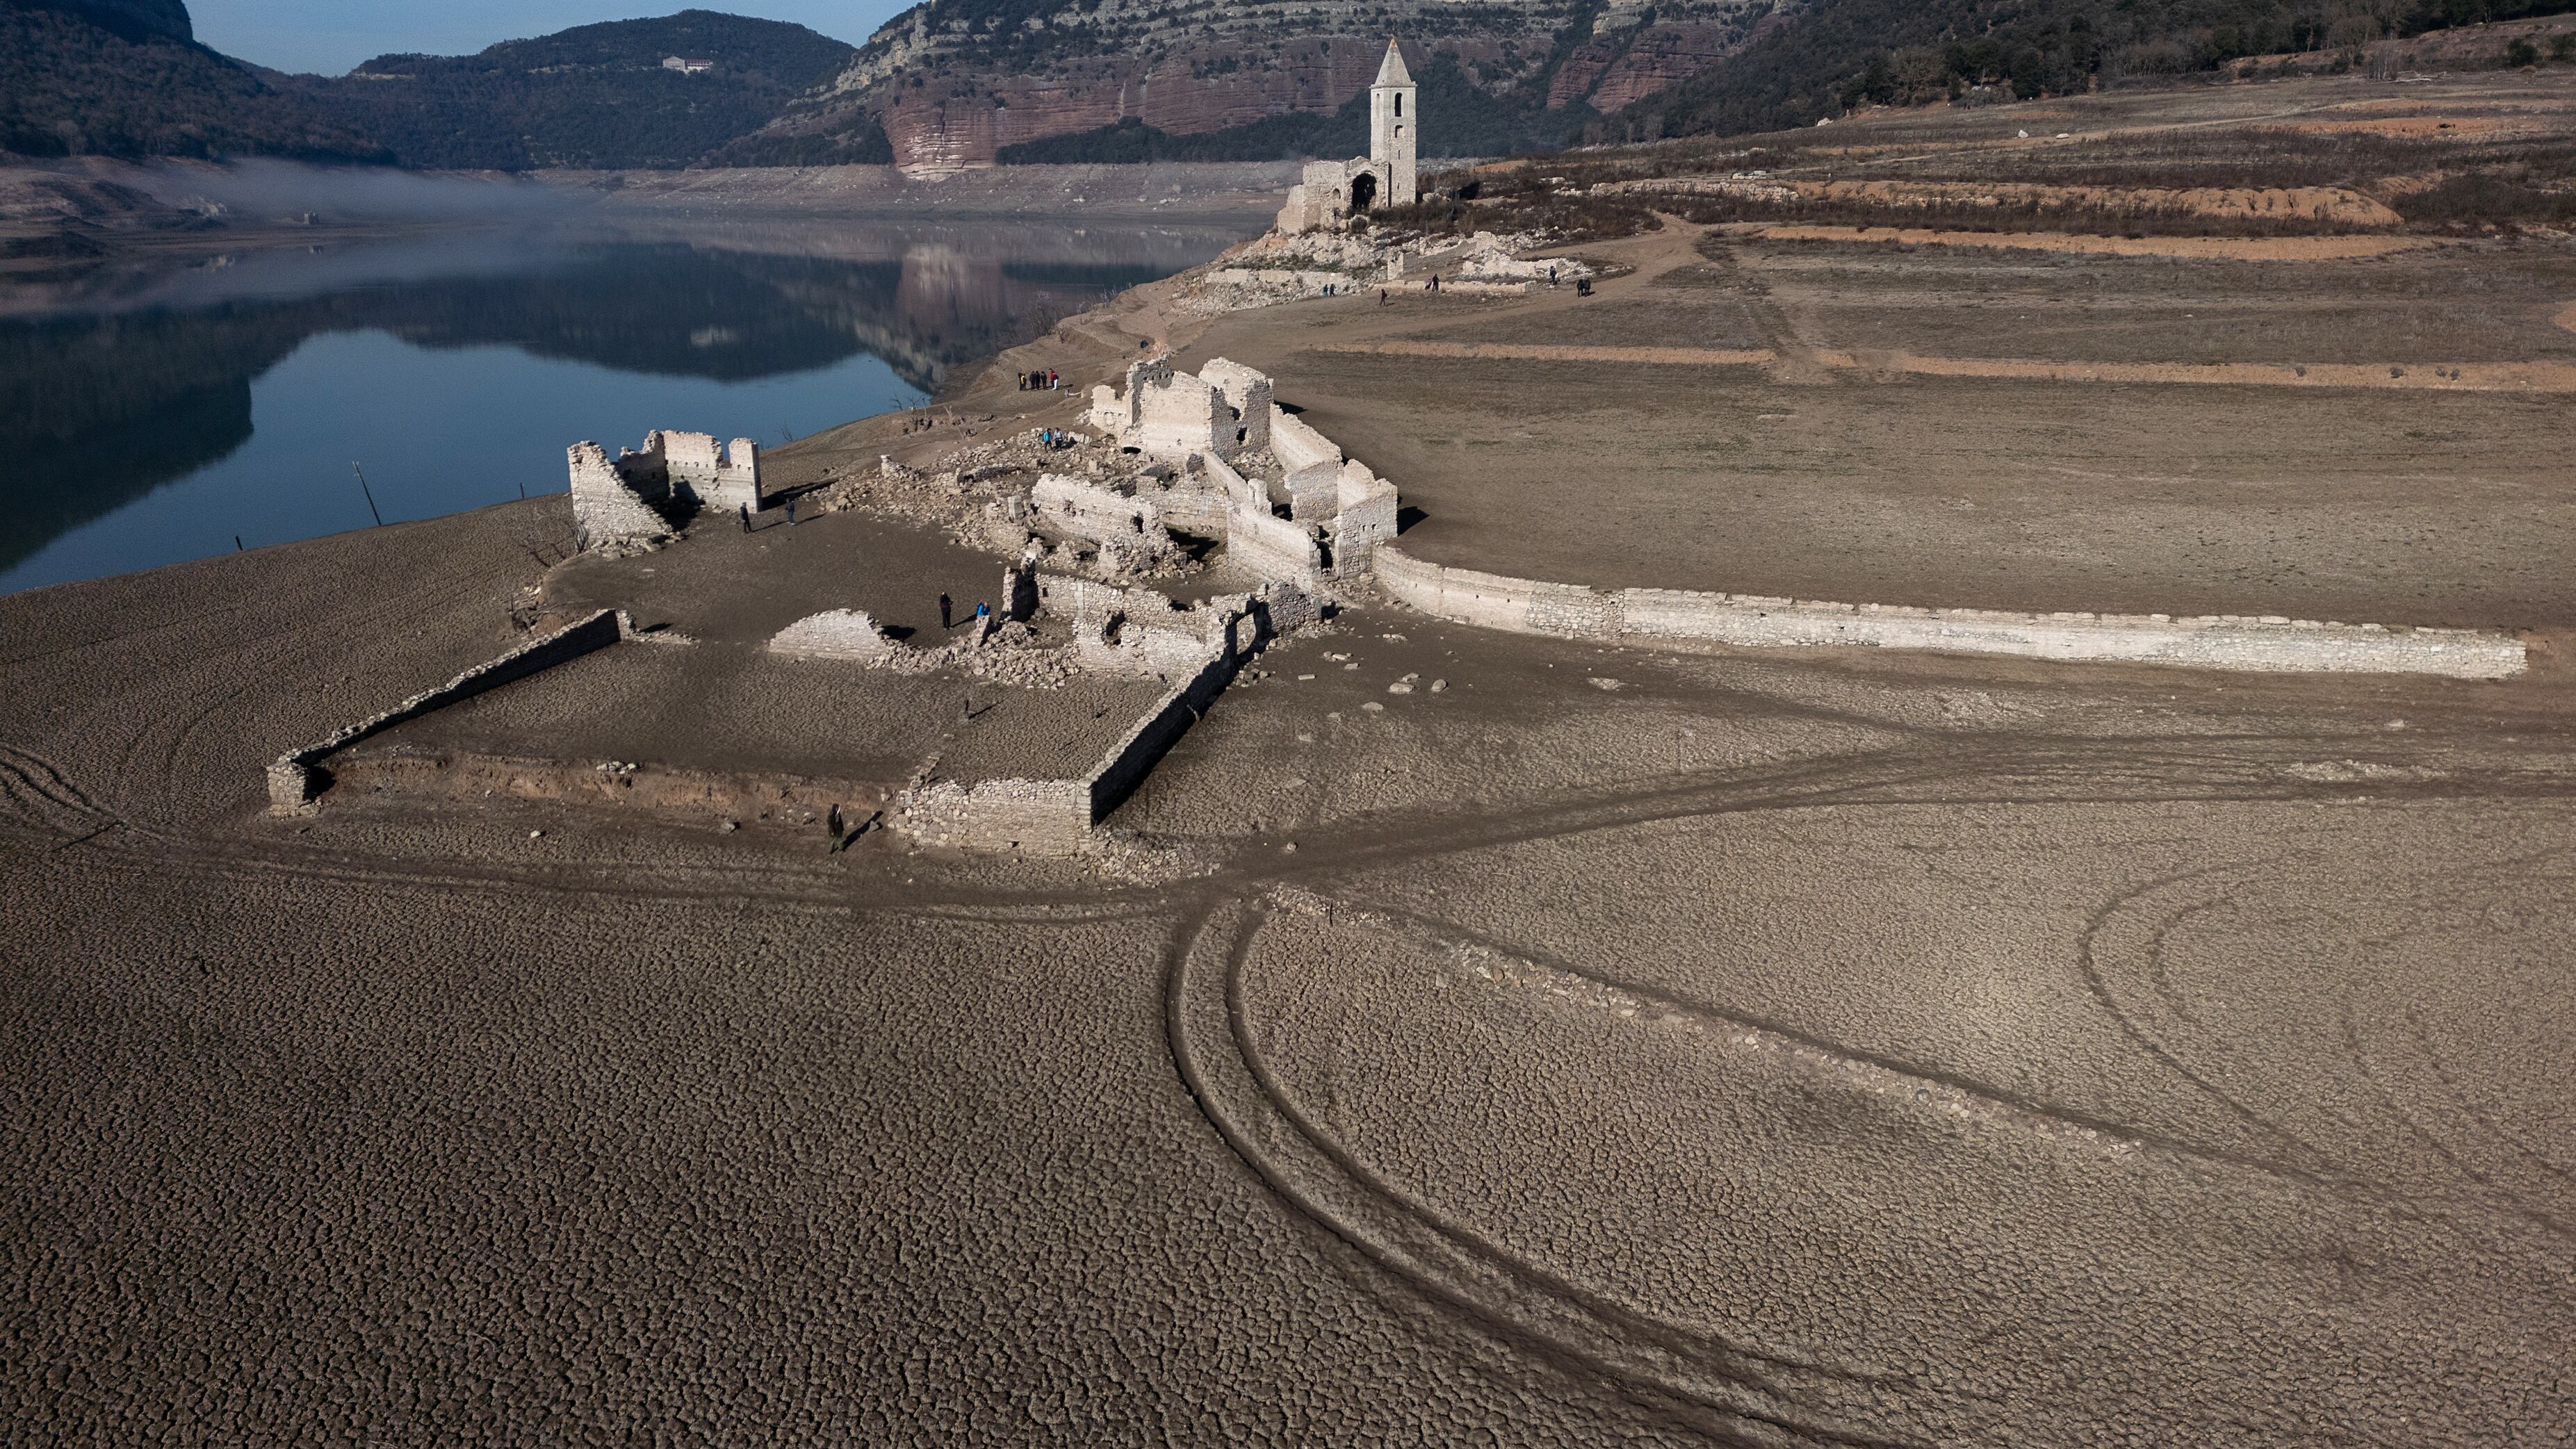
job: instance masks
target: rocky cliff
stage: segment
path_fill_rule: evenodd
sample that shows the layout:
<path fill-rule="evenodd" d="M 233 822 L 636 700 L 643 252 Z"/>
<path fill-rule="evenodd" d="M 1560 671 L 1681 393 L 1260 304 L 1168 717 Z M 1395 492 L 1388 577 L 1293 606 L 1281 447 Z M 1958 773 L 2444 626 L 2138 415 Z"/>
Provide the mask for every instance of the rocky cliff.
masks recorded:
<path fill-rule="evenodd" d="M 1759 18 L 1784 7 L 1761 0 L 1486 0 L 1482 3 L 1361 4 L 1351 0 L 1260 0 L 1217 8 L 1194 0 L 931 0 L 898 16 L 872 37 L 829 90 L 782 115 L 768 130 L 779 138 L 824 138 L 882 125 L 898 164 L 914 174 L 943 174 L 1009 160 L 1005 147 L 1140 126 L 1166 136 L 1211 138 L 1188 153 L 1208 159 L 1261 159 L 1324 146 L 1324 132 L 1281 123 L 1290 117 L 1332 117 L 1367 87 L 1391 34 L 1402 40 L 1415 73 L 1452 70 L 1497 113 L 1563 118 L 1566 136 L 1597 111 L 1615 109 L 1694 74 L 1743 45 Z M 1451 154 L 1473 150 L 1490 115 L 1450 115 Z M 1440 152 L 1444 122 L 1425 87 L 1425 148 Z M 1058 145 L 1049 159 L 1086 159 Z"/>

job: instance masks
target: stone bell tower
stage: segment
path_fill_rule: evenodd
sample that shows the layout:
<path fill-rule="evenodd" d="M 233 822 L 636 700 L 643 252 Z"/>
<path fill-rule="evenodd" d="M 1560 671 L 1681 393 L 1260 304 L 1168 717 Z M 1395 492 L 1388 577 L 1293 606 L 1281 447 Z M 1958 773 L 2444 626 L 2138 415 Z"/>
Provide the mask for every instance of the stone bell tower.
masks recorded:
<path fill-rule="evenodd" d="M 1406 206 L 1418 200 L 1417 176 L 1418 114 L 1416 87 L 1404 63 L 1396 42 L 1390 39 L 1382 66 L 1371 88 L 1371 169 L 1378 172 L 1382 189 L 1379 205 Z"/>

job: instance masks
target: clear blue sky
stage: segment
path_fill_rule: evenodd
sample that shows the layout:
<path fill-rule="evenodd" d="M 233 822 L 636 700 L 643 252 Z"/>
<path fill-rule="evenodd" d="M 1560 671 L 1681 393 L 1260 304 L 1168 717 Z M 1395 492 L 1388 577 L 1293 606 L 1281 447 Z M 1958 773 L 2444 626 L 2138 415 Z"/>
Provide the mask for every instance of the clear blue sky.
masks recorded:
<path fill-rule="evenodd" d="M 501 40 L 538 36 L 580 24 L 669 14 L 688 7 L 795 22 L 856 45 L 886 19 L 908 7 L 909 0 L 685 0 L 421 0 L 187 0 L 198 40 L 218 51 L 275 69 L 337 75 L 373 56 L 390 52 L 469 54 Z"/>

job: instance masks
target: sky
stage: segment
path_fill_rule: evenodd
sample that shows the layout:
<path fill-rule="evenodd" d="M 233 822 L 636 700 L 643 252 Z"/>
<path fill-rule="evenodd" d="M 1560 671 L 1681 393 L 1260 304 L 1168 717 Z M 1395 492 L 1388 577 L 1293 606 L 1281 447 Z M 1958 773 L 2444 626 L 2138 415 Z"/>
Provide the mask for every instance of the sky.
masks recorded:
<path fill-rule="evenodd" d="M 337 75 L 374 56 L 391 52 L 470 54 L 502 40 L 534 37 L 585 23 L 667 14 L 693 7 L 799 23 L 855 46 L 910 0 L 617 0 L 187 0 L 197 40 L 220 52 L 278 70 Z"/>

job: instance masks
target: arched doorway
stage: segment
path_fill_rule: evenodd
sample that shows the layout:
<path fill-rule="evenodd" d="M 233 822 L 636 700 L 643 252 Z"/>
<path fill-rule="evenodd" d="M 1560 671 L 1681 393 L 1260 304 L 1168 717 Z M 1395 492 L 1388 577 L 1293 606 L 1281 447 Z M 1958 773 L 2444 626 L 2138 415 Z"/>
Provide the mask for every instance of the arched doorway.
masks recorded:
<path fill-rule="evenodd" d="M 1370 210 L 1376 197 L 1378 182 L 1373 172 L 1363 172 L 1352 179 L 1349 210 L 1353 216 Z"/>

